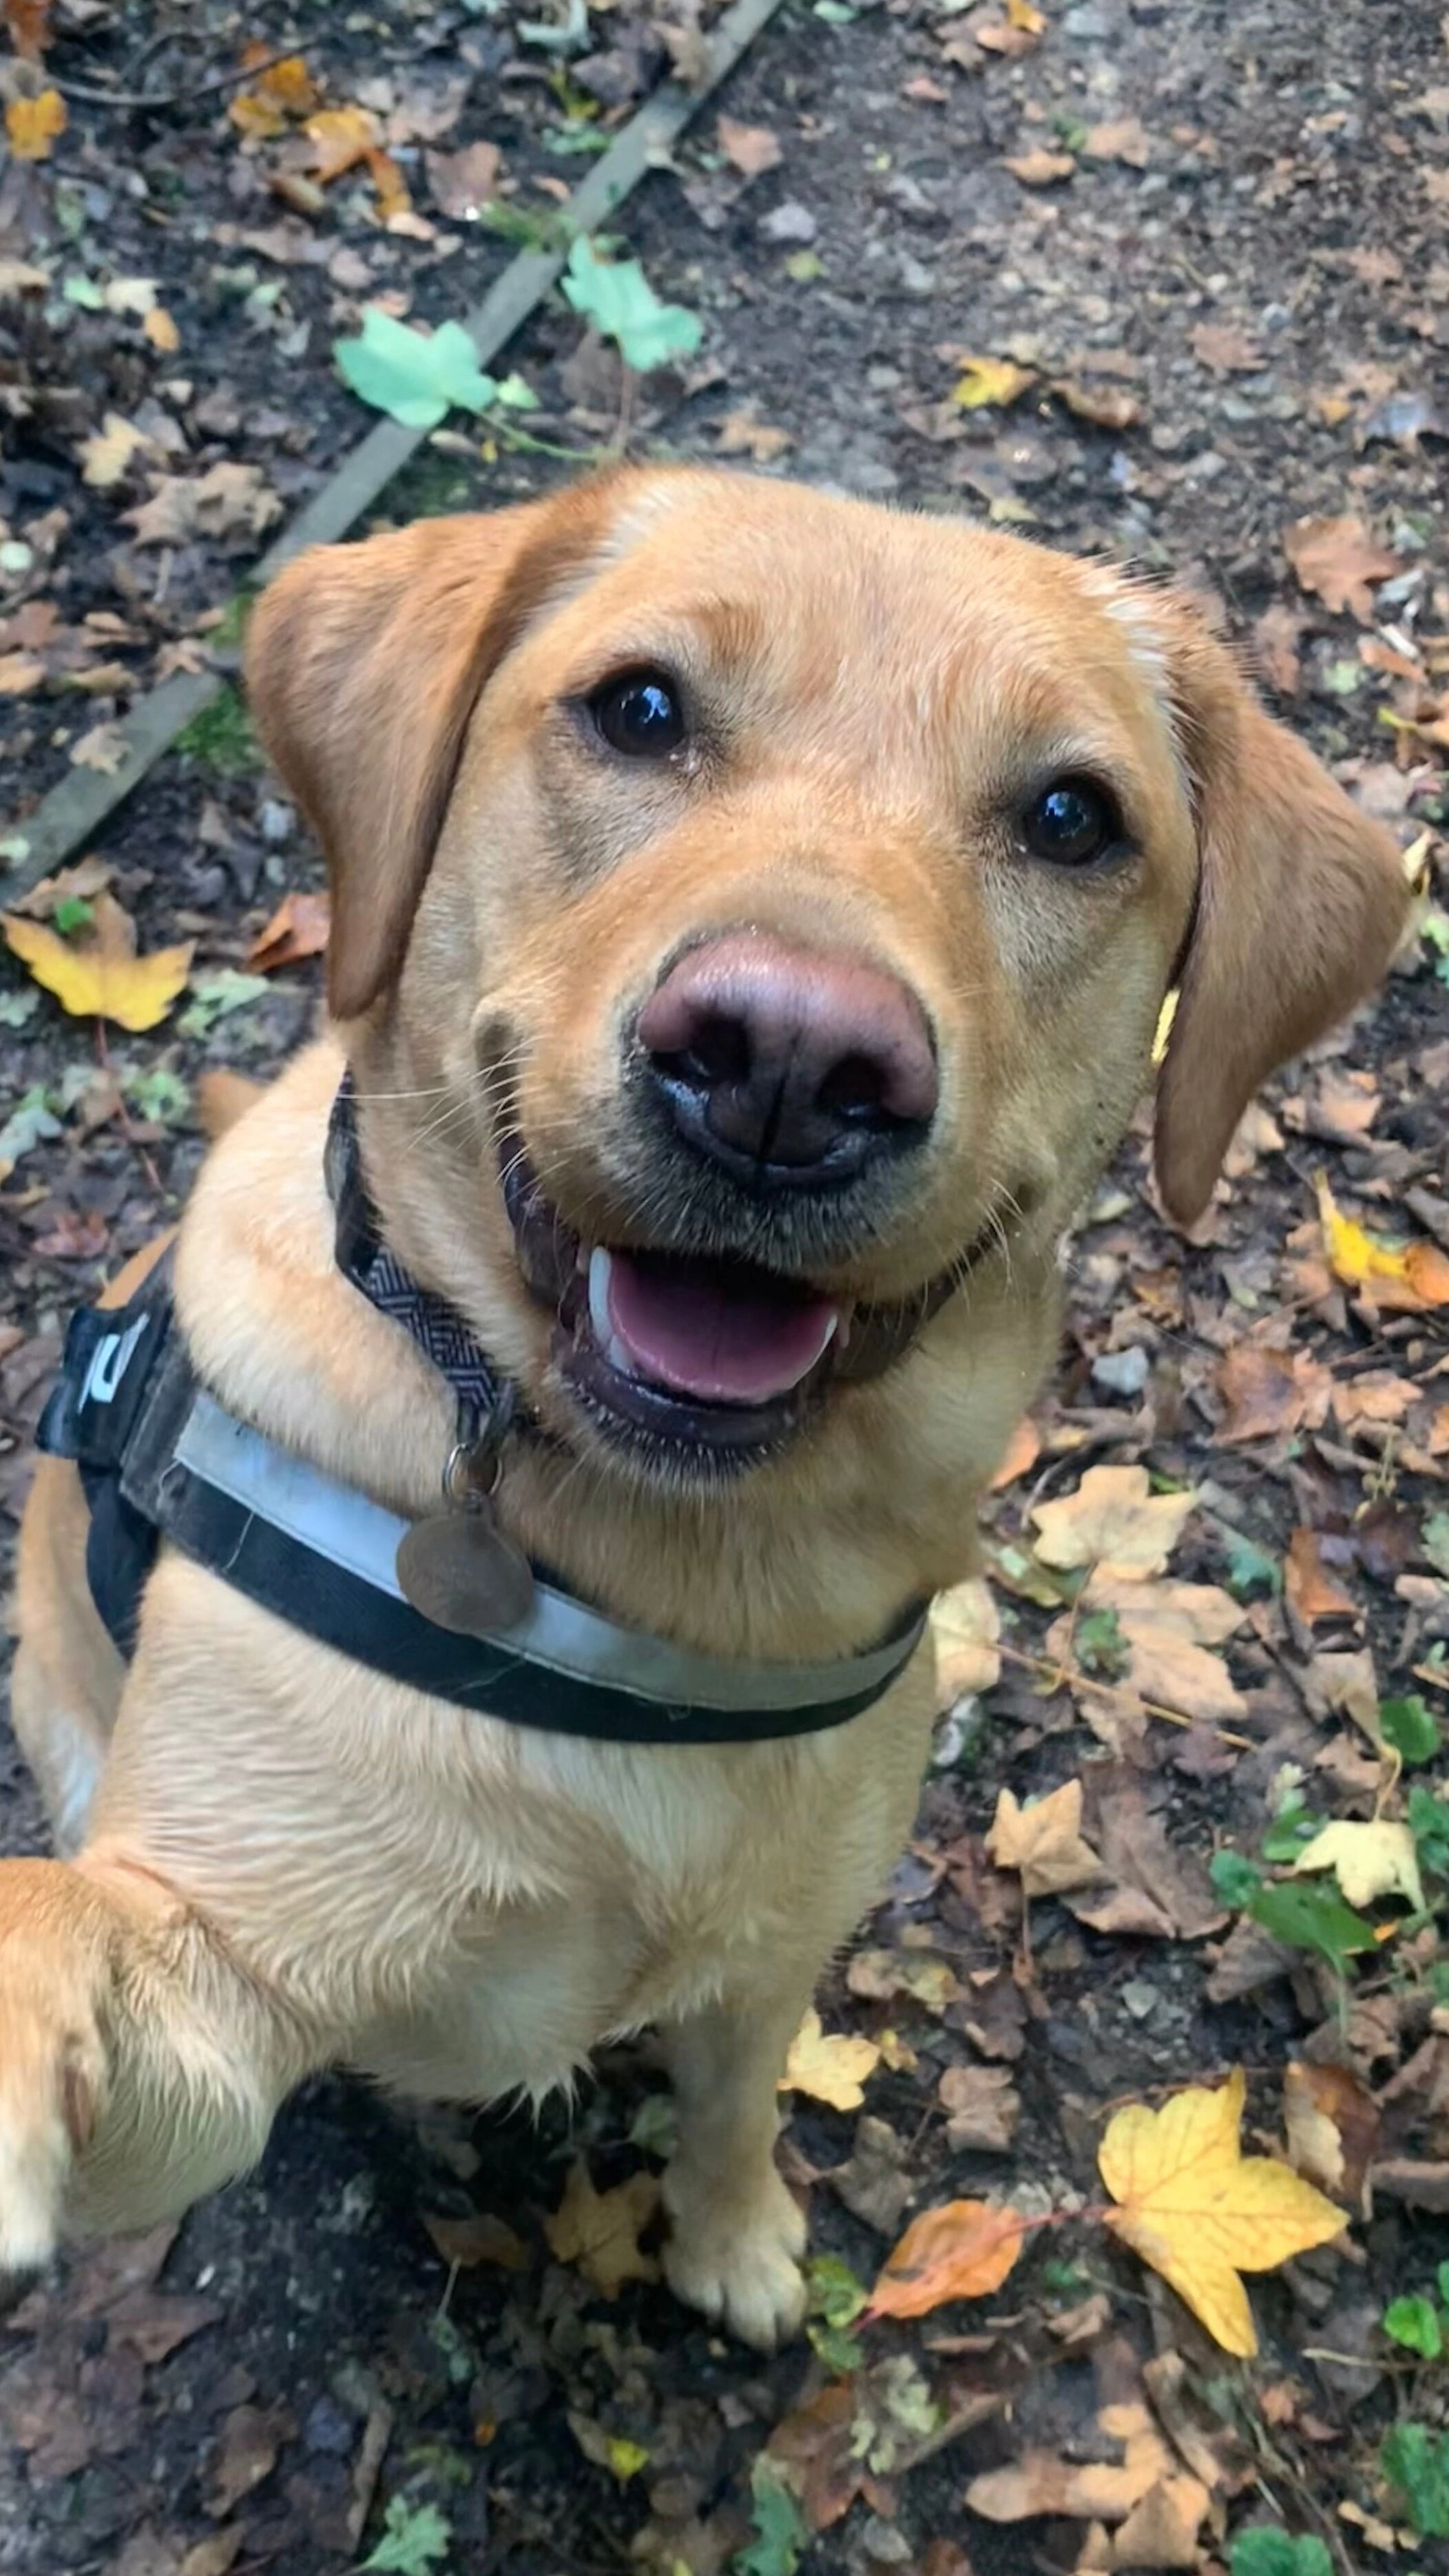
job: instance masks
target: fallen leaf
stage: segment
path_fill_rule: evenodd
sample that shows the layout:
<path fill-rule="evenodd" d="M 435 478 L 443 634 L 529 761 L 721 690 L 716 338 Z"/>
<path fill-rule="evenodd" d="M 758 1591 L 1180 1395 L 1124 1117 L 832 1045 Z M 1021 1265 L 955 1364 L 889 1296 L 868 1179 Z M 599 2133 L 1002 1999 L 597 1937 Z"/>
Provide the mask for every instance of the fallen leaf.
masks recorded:
<path fill-rule="evenodd" d="M 1354 2205 L 1362 2201 L 1365 2178 L 1376 2148 L 1380 2125 L 1380 2111 L 1364 2085 L 1350 2069 L 1336 2065 L 1292 2062 L 1284 2069 L 1283 2110 L 1289 2161 L 1300 2175 L 1326 2192 L 1340 2193 Z"/>
<path fill-rule="evenodd" d="M 317 108 L 319 93 L 302 54 L 292 54 L 274 62 L 266 59 L 270 49 L 263 40 L 255 40 L 242 52 L 241 67 L 254 74 L 253 91 L 274 107 L 297 119 L 305 118 Z"/>
<path fill-rule="evenodd" d="M 1415 1313 L 1449 1304 L 1449 1256 L 1435 1243 L 1423 1239 L 1396 1247 L 1377 1239 L 1339 1210 L 1325 1177 L 1319 1174 L 1316 1185 L 1325 1250 L 1331 1269 L 1346 1285 L 1363 1289 L 1377 1307 Z"/>
<path fill-rule="evenodd" d="M 1240 2133 L 1246 2088 L 1241 2068 L 1218 2090 L 1190 2087 L 1156 2112 L 1139 2103 L 1116 2113 L 1099 2149 L 1099 2170 L 1117 2206 L 1107 2223 L 1173 2287 L 1223 2349 L 1245 2359 L 1255 2356 L 1258 2342 L 1240 2273 L 1272 2269 L 1344 2232 L 1346 2217 L 1318 2192 L 1273 2158 L 1241 2155 Z"/>
<path fill-rule="evenodd" d="M 594 2191 L 585 2159 L 579 2158 L 572 2166 L 560 2208 L 544 2220 L 544 2233 L 557 2260 L 576 2265 L 588 2284 L 607 2299 L 615 2299 L 626 2280 L 651 2282 L 659 2278 L 657 2261 L 640 2250 L 639 2237 L 655 2215 L 659 2204 L 659 2184 L 656 2176 L 641 2170 L 620 2186 L 601 2195 Z"/>
<path fill-rule="evenodd" d="M 1104 1878 L 1102 1861 L 1081 1836 L 1082 1782 L 1073 1779 L 1031 1805 L 1022 1808 L 1009 1788 L 1000 1790 L 995 1816 L 984 1846 L 998 1869 L 1017 1871 L 1026 1897 L 1055 1894 Z"/>
<path fill-rule="evenodd" d="M 992 2294 L 1009 2275 L 1020 2253 L 1026 2221 L 1018 2211 L 973 2200 L 957 2200 L 920 2214 L 887 2258 L 872 2292 L 868 2314 L 906 2319 L 922 2316 L 948 2300 L 980 2298 Z"/>
<path fill-rule="evenodd" d="M 1221 1587 L 1166 1579 L 1141 1580 L 1112 1567 L 1096 1568 L 1079 1599 L 1084 1611 L 1110 1610 L 1128 1658 L 1120 1679 L 1125 1689 L 1185 1716 L 1216 1724 L 1233 1722 L 1243 1716 L 1244 1702 L 1221 1658 L 1213 1651 L 1245 1625 L 1246 1609 Z M 1047 1633 L 1046 1652 L 1065 1656 L 1072 1629 L 1066 1618 Z"/>
<path fill-rule="evenodd" d="M 45 664 L 33 656 L 20 651 L 0 655 L 0 696 L 18 697 L 30 694 L 43 683 L 47 675 Z"/>
<path fill-rule="evenodd" d="M 1195 1491 L 1153 1495 L 1145 1466 L 1090 1468 L 1075 1493 L 1034 1506 L 1030 1516 L 1038 1532 L 1034 1552 L 1042 1563 L 1061 1570 L 1099 1564 L 1119 1574 L 1144 1579 L 1163 1570 L 1198 1500 Z"/>
<path fill-rule="evenodd" d="M 898 2134 L 884 2121 L 863 2113 L 856 2126 L 851 2159 L 829 2171 L 829 2183 L 850 2211 L 885 2237 L 893 2236 L 914 2187 L 906 2167 L 906 2150 Z"/>
<path fill-rule="evenodd" d="M 1251 631 L 1254 651 L 1260 671 L 1270 687 L 1287 698 L 1296 695 L 1301 681 L 1301 662 L 1299 647 L 1304 620 L 1284 603 L 1274 602 L 1255 620 Z"/>
<path fill-rule="evenodd" d="M 963 1695 L 991 1689 L 1000 1677 L 1000 1614 L 986 1582 L 974 1577 L 935 1597 L 929 1616 L 928 1631 L 935 1662 L 935 1695 L 937 1707 L 945 1709 Z"/>
<path fill-rule="evenodd" d="M 21 162 L 49 159 L 53 142 L 65 131 L 68 120 L 64 100 L 54 87 L 48 87 L 32 98 L 12 98 L 5 107 L 5 128 L 12 156 Z"/>
<path fill-rule="evenodd" d="M 1347 515 L 1298 518 L 1283 535 L 1284 550 L 1301 588 L 1322 599 L 1333 614 L 1349 610 L 1361 625 L 1371 623 L 1375 612 L 1371 585 L 1402 569 L 1396 554 L 1376 543 L 1356 515 Z"/>
<path fill-rule="evenodd" d="M 1019 182 L 1027 187 L 1040 188 L 1063 182 L 1075 175 L 1077 164 L 1072 154 L 1051 151 L 1040 145 L 1019 155 L 1006 157 L 1004 165 Z"/>
<path fill-rule="evenodd" d="M 244 2402 L 233 2409 L 223 2425 L 220 2447 L 210 2475 L 204 2499 L 206 2510 L 214 2519 L 221 2520 L 241 2498 L 263 2482 L 275 2466 L 281 2444 L 295 2433 L 294 2420 L 283 2406 L 263 2408 Z"/>
<path fill-rule="evenodd" d="M 1217 373 L 1258 372 L 1267 364 L 1260 348 L 1237 326 L 1205 322 L 1195 326 L 1191 334 L 1191 346 L 1200 363 Z"/>
<path fill-rule="evenodd" d="M 1151 157 L 1151 140 L 1138 118 L 1100 123 L 1089 128 L 1081 148 L 1085 158 L 1094 160 L 1118 162 L 1139 169 L 1146 169 Z"/>
<path fill-rule="evenodd" d="M 72 764 L 92 769 L 106 776 L 114 775 L 123 766 L 127 751 L 126 740 L 117 724 L 104 720 L 91 728 L 70 745 L 69 756 Z"/>
<path fill-rule="evenodd" d="M 0 257 L 0 297 L 44 291 L 51 283 L 49 274 L 44 268 L 14 258 Z"/>
<path fill-rule="evenodd" d="M 314 148 L 310 163 L 312 174 L 325 186 L 366 160 L 371 153 L 381 148 L 383 136 L 376 116 L 366 108 L 354 105 L 321 110 L 307 120 L 303 131 Z"/>
<path fill-rule="evenodd" d="M 330 919 L 329 901 L 325 892 L 289 891 L 255 939 L 244 962 L 249 971 L 270 973 L 323 953 L 327 947 Z"/>
<path fill-rule="evenodd" d="M 1073 415 L 1095 426 L 1118 431 L 1134 426 L 1141 418 L 1141 403 L 1125 387 L 1111 384 L 1085 384 L 1075 377 L 1053 379 L 1051 389 Z"/>
<path fill-rule="evenodd" d="M 1284 1588 L 1286 1599 L 1308 1627 L 1322 1620 L 1346 1617 L 1360 1618 L 1359 1606 L 1336 1584 L 1323 1565 L 1317 1535 L 1305 1526 L 1293 1529 L 1284 1565 Z"/>
<path fill-rule="evenodd" d="M 773 129 L 745 124 L 723 114 L 717 120 L 716 130 L 719 147 L 733 167 L 748 179 L 759 176 L 780 165 L 783 159 L 783 149 Z"/>
<path fill-rule="evenodd" d="M 1336 1820 L 1321 1828 L 1294 1861 L 1294 1875 L 1333 1870 L 1347 1904 L 1361 1909 L 1384 1895 L 1403 1895 L 1416 1913 L 1424 1911 L 1425 1901 L 1414 1838 L 1408 1825 L 1380 1818 L 1367 1822 Z"/>
<path fill-rule="evenodd" d="M 282 502 L 267 484 L 260 467 L 223 459 L 198 477 L 153 476 L 151 499 L 121 516 L 135 531 L 137 545 L 175 545 L 199 535 L 217 538 L 258 536 L 282 514 Z"/>
<path fill-rule="evenodd" d="M 793 434 L 785 429 L 759 421 L 749 408 L 726 414 L 718 423 L 716 433 L 719 451 L 724 454 L 746 453 L 759 462 L 772 462 L 794 446 Z"/>
<path fill-rule="evenodd" d="M 3 19 L 15 53 L 22 61 L 39 62 L 43 57 L 50 35 L 49 23 L 51 0 L 4 0 Z"/>
<path fill-rule="evenodd" d="M 245 140 L 259 142 L 274 140 L 287 132 L 287 120 L 282 110 L 251 91 L 242 91 L 232 97 L 227 108 L 228 118 Z"/>
<path fill-rule="evenodd" d="M 172 315 L 164 307 L 156 306 L 142 318 L 142 332 L 149 344 L 163 354 L 174 354 L 180 346 L 180 331 Z"/>
<path fill-rule="evenodd" d="M 1258 1341 L 1236 1341 L 1221 1359 L 1217 1374 L 1218 1389 L 1229 1409 L 1217 1428 L 1218 1441 L 1235 1443 L 1294 1433 L 1304 1427 L 1318 1429 L 1325 1419 L 1334 1386 L 1329 1371 L 1306 1351 L 1271 1348 Z"/>
<path fill-rule="evenodd" d="M 423 2212 L 423 2226 L 444 2262 L 467 2270 L 484 2264 L 517 2274 L 528 2269 L 528 2251 L 523 2241 L 507 2223 L 491 2212 L 479 2211 L 461 2219 Z"/>
<path fill-rule="evenodd" d="M 843 2112 L 858 2108 L 864 2100 L 863 2085 L 880 2060 L 880 2045 L 867 2037 L 824 2033 L 818 2012 L 812 2007 L 807 2013 L 790 2047 L 779 2089 L 800 2091 Z"/>
<path fill-rule="evenodd" d="M 1030 2449 L 1021 2460 L 975 2477 L 965 2493 L 968 2508 L 990 2522 L 1007 2523 L 1050 2515 L 1061 2515 L 1108 2524 L 1123 2524 L 1136 2506 L 1174 2469 L 1173 2457 L 1143 2405 L 1131 2404 L 1102 2410 L 1099 2430 L 1122 2449 L 1121 2461 L 1078 2461 L 1041 2449 Z"/>
<path fill-rule="evenodd" d="M 101 430 L 82 441 L 78 451 L 84 483 L 96 489 L 109 489 L 122 479 L 136 456 L 150 448 L 151 443 L 146 434 L 123 416 L 112 411 L 106 413 Z"/>
<path fill-rule="evenodd" d="M 452 220 L 475 221 L 494 197 L 502 163 L 501 149 L 488 141 L 479 141 L 454 153 L 426 152 L 425 163 L 432 198 L 441 212 Z"/>
<path fill-rule="evenodd" d="M 947 2139 L 952 2151 L 1009 2152 L 1021 2117 L 1021 2102 L 1006 2068 L 963 2065 L 946 2068 L 939 2082 L 938 2097 L 948 2114 Z"/>
<path fill-rule="evenodd" d="M 1163 2571 L 1198 2570 L 1203 2563 L 1197 2536 L 1211 2500 L 1209 2487 L 1190 2473 L 1177 2468 L 1151 2488 L 1130 2513 L 1112 2541 L 1109 2563 L 1111 2571 L 1144 2571 L 1144 2576 L 1163 2576 Z"/>
<path fill-rule="evenodd" d="M 56 996 L 68 1014 L 106 1018 L 135 1033 L 157 1026 L 185 985 L 193 956 L 194 941 L 138 957 L 134 924 L 108 893 L 95 897 L 93 921 L 85 944 L 68 942 L 46 924 L 0 914 L 7 945 L 29 968 L 35 980 Z"/>
<path fill-rule="evenodd" d="M 1009 407 L 1035 382 L 1035 372 L 1008 359 L 965 355 L 957 360 L 961 373 L 950 399 L 956 408 L 969 411 L 988 406 Z"/>
<path fill-rule="evenodd" d="M 1023 1416 L 1012 1434 L 1000 1463 L 989 1482 L 989 1490 L 993 1492 L 1004 1490 L 1030 1470 L 1040 1456 L 1041 1438 L 1036 1426 L 1029 1416 Z"/>

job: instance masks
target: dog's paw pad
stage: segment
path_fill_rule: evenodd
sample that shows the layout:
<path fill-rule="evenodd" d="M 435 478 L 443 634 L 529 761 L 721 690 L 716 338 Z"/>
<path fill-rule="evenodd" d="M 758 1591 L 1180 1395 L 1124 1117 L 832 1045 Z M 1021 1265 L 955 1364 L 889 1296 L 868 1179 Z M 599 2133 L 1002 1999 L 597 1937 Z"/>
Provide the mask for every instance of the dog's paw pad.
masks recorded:
<path fill-rule="evenodd" d="M 758 2350 L 772 2351 L 799 2332 L 805 2314 L 806 2288 L 799 2264 L 806 2242 L 806 2219 L 777 2177 L 765 2205 L 750 2218 L 708 2206 L 701 2209 L 676 2206 L 673 2233 L 663 2253 L 665 2275 L 677 2297 Z"/>

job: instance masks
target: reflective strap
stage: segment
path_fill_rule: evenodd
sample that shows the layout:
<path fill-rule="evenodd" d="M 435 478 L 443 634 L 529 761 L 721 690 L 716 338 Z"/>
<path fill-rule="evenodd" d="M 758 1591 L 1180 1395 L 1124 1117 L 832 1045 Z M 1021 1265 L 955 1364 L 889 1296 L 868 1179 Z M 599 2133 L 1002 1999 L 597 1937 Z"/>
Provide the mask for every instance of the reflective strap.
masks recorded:
<path fill-rule="evenodd" d="M 540 1580 L 527 1616 L 495 1641 L 523 1661 L 580 1683 L 619 1691 L 671 1708 L 765 1713 L 801 1710 L 882 1693 L 910 1659 L 924 1629 L 925 1612 L 917 1608 L 894 1636 L 867 1653 L 814 1664 L 758 1664 L 713 1658 L 622 1626 Z M 396 1550 L 410 1524 L 286 1452 L 199 1393 L 174 1449 L 177 1463 L 267 1524 L 395 1601 L 403 1600 L 395 1569 Z"/>

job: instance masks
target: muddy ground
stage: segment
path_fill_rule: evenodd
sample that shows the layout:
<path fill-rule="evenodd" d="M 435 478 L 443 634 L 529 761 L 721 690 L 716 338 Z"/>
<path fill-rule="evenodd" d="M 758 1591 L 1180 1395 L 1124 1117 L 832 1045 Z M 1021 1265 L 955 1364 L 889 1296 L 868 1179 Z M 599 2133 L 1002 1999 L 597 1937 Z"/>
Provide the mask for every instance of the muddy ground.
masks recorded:
<path fill-rule="evenodd" d="M 1316 1953 L 1268 1941 L 1207 1877 L 1214 1852 L 1258 1856 L 1290 1764 L 1320 1816 L 1404 1814 L 1368 1739 L 1376 1700 L 1410 1694 L 1447 1716 L 1446 1307 L 1369 1302 L 1326 1264 L 1315 1178 L 1378 1235 L 1449 1246 L 1448 1021 L 1432 918 L 1373 1011 L 1269 1091 L 1193 1244 L 1162 1223 L 1136 1133 L 1077 1242 L 1061 1367 L 987 1519 L 1005 1656 L 993 1687 L 959 1694 L 891 1898 L 821 1991 L 826 2027 L 885 2043 L 859 2112 L 792 2095 L 786 2158 L 811 2195 L 815 2241 L 868 2283 L 911 2212 L 964 2193 L 1043 2210 L 1097 2197 L 1095 2148 L 1110 2107 L 1245 2066 L 1257 2141 L 1282 2140 L 1284 2063 L 1339 2069 L 1344 2124 L 1380 2173 L 1347 2254 L 1314 2254 L 1254 2288 L 1261 2358 L 1237 2365 L 1101 2230 L 1040 2234 L 1002 2294 L 762 2362 L 713 2338 L 644 2281 L 607 2300 L 542 2235 L 581 2151 L 600 2193 L 657 2168 L 658 2093 L 646 2058 L 612 2063 L 573 2115 L 412 2121 L 335 2082 L 288 2109 L 259 2174 L 142 2248 L 76 2259 L 0 2328 L 0 2567 L 21 2576 L 211 2576 L 228 2567 L 320 2576 L 388 2544 L 374 2563 L 539 2576 L 918 2567 L 935 2576 L 1172 2563 L 1222 2567 L 1254 2521 L 1318 2537 L 1338 2571 L 1449 2565 L 1378 2463 L 1396 2418 L 1443 2437 L 1446 2382 L 1382 2335 L 1381 2312 L 1449 2257 L 1449 1994 L 1434 1911 L 1342 1982 Z M 1215 597 L 1271 700 L 1408 845 L 1449 821 L 1442 484 L 1449 403 L 1449 42 L 1423 4 L 1086 0 L 1070 8 L 804 7 L 791 0 L 616 230 L 660 292 L 704 318 L 699 354 L 636 390 L 554 297 L 508 353 L 541 401 L 529 434 L 590 459 L 626 429 L 636 454 L 719 456 L 1133 560 Z M 69 121 L 47 158 L 0 163 L 0 826 L 18 846 L 33 802 L 158 674 L 233 658 L 246 564 L 368 424 L 329 356 L 370 296 L 434 322 L 471 307 L 519 241 L 540 237 L 590 145 L 689 43 L 689 20 L 599 9 L 572 57 L 530 38 L 505 7 L 107 7 L 58 7 L 42 66 L 9 71 L 11 100 L 59 82 Z M 206 1066 L 274 1067 L 312 1022 L 316 963 L 241 985 L 256 931 L 286 894 L 318 886 L 317 859 L 229 695 L 91 844 L 147 947 L 195 939 L 190 995 L 153 1034 L 102 1040 L 0 960 L 1 1534 L 13 1541 L 34 1421 L 65 1313 L 177 1209 L 199 1156 L 193 1090 Z M 1145 1672 L 1108 1613 L 1089 1634 L 1033 1553 L 1033 1510 L 1103 1463 L 1199 1492 L 1171 1568 L 1240 1605 L 1234 1630 Z M 1043 2474 L 1032 2519 L 993 2524 L 963 2501 L 970 2481 L 1026 2454 L 1121 2463 L 1103 2408 L 1139 2404 L 1175 2352 L 1207 2507 L 1180 2557 L 1116 2559 Z M 412 228 L 382 229 L 375 171 L 306 187 L 295 115 L 265 136 L 228 113 L 246 43 L 300 50 L 328 105 L 369 107 L 413 201 Z M 1003 1784 L 1024 1800 L 1076 1779 L 1114 1890 L 1095 1925 L 1019 1889 L 982 1851 Z M 517 497 L 572 469 L 452 421 L 391 491 L 376 522 Z M 452 218 L 427 155 L 499 145 L 503 216 Z M 40 1847 L 34 1799 L 7 1738 L 0 1784 L 5 1849 Z M 721 150 L 719 112 L 779 145 L 753 177 Z M 114 477 L 84 471 L 113 414 L 140 436 Z M 978 408 L 952 401 L 972 358 L 1011 363 Z M 225 468 L 199 516 L 169 488 Z M 1301 520 L 1356 521 L 1305 551 Z"/>

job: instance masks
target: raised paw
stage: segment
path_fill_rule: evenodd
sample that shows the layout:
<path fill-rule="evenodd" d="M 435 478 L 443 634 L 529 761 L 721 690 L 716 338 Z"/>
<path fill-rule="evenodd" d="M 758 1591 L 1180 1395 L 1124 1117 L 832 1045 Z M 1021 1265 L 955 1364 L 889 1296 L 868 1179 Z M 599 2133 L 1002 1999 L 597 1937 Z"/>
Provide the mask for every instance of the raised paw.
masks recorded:
<path fill-rule="evenodd" d="M 806 2288 L 799 2264 L 807 2242 L 805 2217 L 771 2164 L 751 2202 L 742 2203 L 737 2193 L 721 2196 L 675 2169 L 665 2176 L 664 2197 L 673 2228 L 663 2255 L 665 2274 L 677 2297 L 758 2350 L 772 2351 L 799 2331 L 805 2314 Z"/>
<path fill-rule="evenodd" d="M 87 1918 L 92 1908 L 63 1863 L 16 1861 L 0 1865 L 0 2276 L 28 2272 L 50 2260 L 60 2237 L 62 2211 L 74 2165 L 90 2139 L 105 2096 L 108 2072 L 99 2010 L 106 1979 Z"/>

